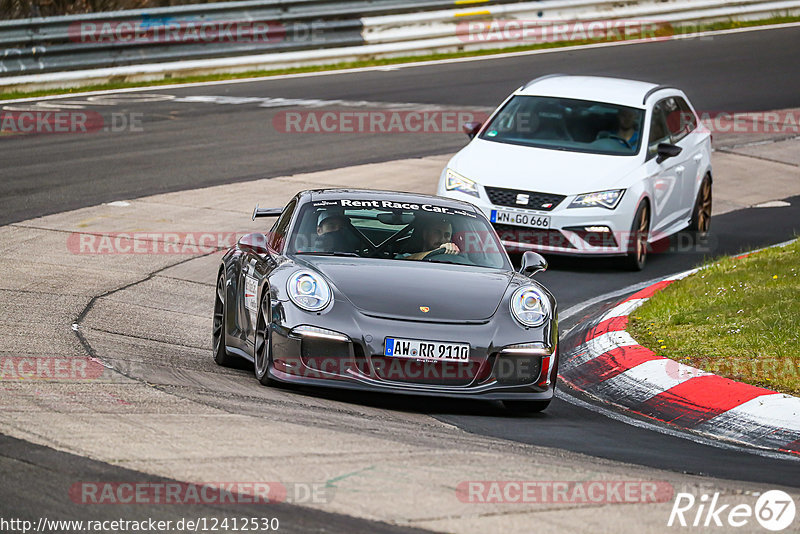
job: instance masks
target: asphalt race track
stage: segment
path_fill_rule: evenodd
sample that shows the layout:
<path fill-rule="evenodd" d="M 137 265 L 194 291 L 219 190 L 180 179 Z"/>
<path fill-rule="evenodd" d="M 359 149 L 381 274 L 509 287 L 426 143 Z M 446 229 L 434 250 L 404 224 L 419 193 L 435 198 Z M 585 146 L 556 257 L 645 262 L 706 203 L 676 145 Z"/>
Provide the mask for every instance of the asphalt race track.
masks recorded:
<path fill-rule="evenodd" d="M 0 468 L 4 474 L 4 483 L 0 492 L 3 502 L 1 509 L 5 517 L 12 515 L 21 520 L 30 521 L 35 525 L 42 516 L 64 520 L 87 520 L 111 521 L 123 518 L 136 517 L 141 511 L 136 504 L 102 506 L 100 510 L 78 506 L 68 497 L 70 488 L 76 479 L 129 481 L 142 479 L 141 475 L 132 471 L 37 445 L 5 436 L 0 436 Z M 427 531 L 398 527 L 384 523 L 317 511 L 281 503 L 259 505 L 225 503 L 221 505 L 198 505 L 176 508 L 168 504 L 150 507 L 149 513 L 162 521 L 178 522 L 182 519 L 204 517 L 211 521 L 230 516 L 247 517 L 280 518 L 280 530 L 291 532 L 341 532 L 345 531 L 386 533 Z M 146 482 L 166 484 L 173 481 L 156 477 L 148 477 Z"/>
<path fill-rule="evenodd" d="M 87 107 L 106 114 L 111 111 L 142 113 L 143 133 L 100 133 L 84 136 L 48 136 L 2 140 L 3 165 L 0 171 L 0 224 L 120 199 L 224 183 L 431 154 L 453 153 L 466 142 L 462 134 L 414 134 L 371 135 L 281 134 L 270 126 L 279 108 L 261 108 L 256 104 L 215 104 L 162 101 Z M 797 107 L 800 75 L 795 67 L 800 46 L 800 29 L 792 28 L 685 40 L 612 47 L 381 71 L 296 78 L 165 90 L 158 88 L 147 93 L 187 96 L 208 95 L 434 104 L 466 109 L 477 107 L 491 108 L 527 80 L 552 72 L 618 76 L 679 86 L 686 91 L 697 110 L 720 111 L 770 110 Z M 65 99 L 86 102 L 84 98 Z"/>
<path fill-rule="evenodd" d="M 136 102 L 135 93 L 88 102 L 85 96 L 64 98 L 65 103 L 104 113 L 142 114 L 142 131 L 0 138 L 0 225 L 107 202 L 155 194 L 403 158 L 452 153 L 465 144 L 461 134 L 331 135 L 284 134 L 275 130 L 272 120 L 284 107 L 262 107 L 270 98 L 320 99 L 322 109 L 411 104 L 486 110 L 528 79 L 547 73 L 600 74 L 648 80 L 684 88 L 698 110 L 765 110 L 800 107 L 800 74 L 797 70 L 800 27 L 667 42 L 530 55 L 478 61 L 193 87 L 147 90 L 147 94 L 169 95 L 158 101 Z M 307 395 L 429 415 L 472 433 L 678 472 L 737 480 L 800 487 L 800 461 L 768 458 L 735 448 L 721 448 L 627 424 L 558 397 L 544 414 L 513 418 L 491 403 L 422 400 L 313 391 Z M 695 266 L 707 256 L 730 254 L 784 241 L 800 233 L 800 197 L 793 197 L 789 207 L 747 209 L 714 217 L 709 245 L 700 251 L 652 254 L 643 273 L 620 272 L 611 262 L 554 259 L 549 271 L 538 276 L 557 296 L 561 312 L 595 297 Z M 68 504 L 43 497 L 40 489 L 58 483 L 53 474 L 69 479 L 68 465 L 85 462 L 83 469 L 120 478 L 111 466 L 0 436 L 2 472 L 28 485 L 30 492 L 13 494 L 9 483 L 0 486 L 0 511 L 10 504 L 33 518 L 44 510 L 63 511 Z M 393 530 L 389 526 L 321 512 L 306 516 L 289 506 L 283 512 L 301 530 Z M 585 314 L 602 308 L 608 301 L 561 320 L 562 331 L 568 331 Z"/>

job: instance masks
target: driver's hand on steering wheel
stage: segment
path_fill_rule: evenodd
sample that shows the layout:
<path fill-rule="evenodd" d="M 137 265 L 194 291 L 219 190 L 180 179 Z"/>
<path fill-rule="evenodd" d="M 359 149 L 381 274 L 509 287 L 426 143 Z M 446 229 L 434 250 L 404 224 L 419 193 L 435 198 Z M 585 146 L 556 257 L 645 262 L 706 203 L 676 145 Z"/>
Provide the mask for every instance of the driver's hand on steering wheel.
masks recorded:
<path fill-rule="evenodd" d="M 426 257 L 433 252 L 438 252 L 438 254 L 445 254 L 452 255 L 459 254 L 460 250 L 458 246 L 451 242 L 443 243 L 439 248 L 435 249 L 427 254 Z M 438 251 L 443 250 L 443 253 Z"/>
<path fill-rule="evenodd" d="M 439 248 L 445 249 L 445 254 L 459 254 L 460 250 L 458 246 L 451 242 L 450 242 L 442 244 Z"/>

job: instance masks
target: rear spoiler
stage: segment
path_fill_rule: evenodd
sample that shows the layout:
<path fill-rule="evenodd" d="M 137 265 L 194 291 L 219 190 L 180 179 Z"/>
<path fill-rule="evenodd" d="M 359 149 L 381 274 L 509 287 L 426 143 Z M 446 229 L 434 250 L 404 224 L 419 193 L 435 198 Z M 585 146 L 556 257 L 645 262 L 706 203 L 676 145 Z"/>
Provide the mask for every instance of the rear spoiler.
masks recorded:
<path fill-rule="evenodd" d="M 281 215 L 283 208 L 260 208 L 257 204 L 252 215 L 252 220 L 261 217 L 276 217 Z"/>

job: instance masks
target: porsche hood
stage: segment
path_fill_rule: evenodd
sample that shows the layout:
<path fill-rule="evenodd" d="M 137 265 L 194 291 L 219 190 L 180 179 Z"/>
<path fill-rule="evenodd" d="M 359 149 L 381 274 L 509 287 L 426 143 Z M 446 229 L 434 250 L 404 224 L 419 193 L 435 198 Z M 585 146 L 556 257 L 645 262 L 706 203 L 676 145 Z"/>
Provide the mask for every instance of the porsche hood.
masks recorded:
<path fill-rule="evenodd" d="M 513 277 L 513 273 L 500 270 L 479 268 L 452 264 L 438 264 L 434 266 L 427 262 L 408 260 L 388 260 L 354 261 L 350 258 L 328 257 L 304 257 L 304 263 L 321 273 L 347 299 L 364 314 L 392 319 L 452 322 L 476 322 L 488 320 L 494 315 Z"/>

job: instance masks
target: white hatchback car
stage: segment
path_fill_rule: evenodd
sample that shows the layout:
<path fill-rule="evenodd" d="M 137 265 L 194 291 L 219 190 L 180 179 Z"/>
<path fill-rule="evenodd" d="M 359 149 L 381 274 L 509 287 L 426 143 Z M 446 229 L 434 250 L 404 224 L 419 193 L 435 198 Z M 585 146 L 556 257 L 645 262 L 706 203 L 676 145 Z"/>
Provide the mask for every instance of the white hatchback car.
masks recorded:
<path fill-rule="evenodd" d="M 440 177 L 437 195 L 469 201 L 481 208 L 494 225 L 508 250 L 518 252 L 533 250 L 546 253 L 620 256 L 627 267 L 638 270 L 644 267 L 648 244 L 685 229 L 699 237 L 709 232 L 712 202 L 711 135 L 702 125 L 683 91 L 675 88 L 636 81 L 601 77 L 550 75 L 535 79 L 519 88 L 494 111 L 485 124 L 470 123 L 465 127 L 473 141 L 452 157 Z"/>

